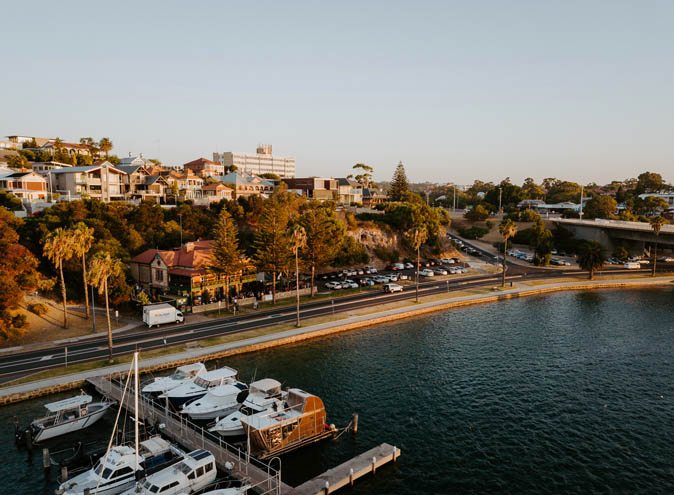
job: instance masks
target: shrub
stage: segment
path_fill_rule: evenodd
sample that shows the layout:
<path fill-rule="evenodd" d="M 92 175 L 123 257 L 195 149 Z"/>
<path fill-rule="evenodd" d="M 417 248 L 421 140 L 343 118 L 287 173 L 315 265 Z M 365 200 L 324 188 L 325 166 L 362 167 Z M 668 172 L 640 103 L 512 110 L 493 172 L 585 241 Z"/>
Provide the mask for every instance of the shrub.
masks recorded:
<path fill-rule="evenodd" d="M 39 316 L 41 316 L 47 313 L 48 311 L 48 306 L 42 303 L 35 303 L 30 306 L 30 311 Z"/>
<path fill-rule="evenodd" d="M 374 249 L 374 254 L 381 260 L 390 263 L 397 263 L 400 257 L 400 255 L 398 251 L 394 249 L 389 249 L 382 247 L 378 247 Z"/>
<path fill-rule="evenodd" d="M 343 266 L 348 266 L 356 264 L 365 263 L 369 262 L 369 257 L 363 246 L 350 236 L 345 236 L 339 251 L 338 252 L 333 263 L 336 267 Z"/>
<path fill-rule="evenodd" d="M 486 208 L 481 205 L 477 205 L 472 209 L 468 211 L 464 215 L 464 217 L 471 222 L 482 221 L 486 220 L 489 216 L 489 212 Z"/>
<path fill-rule="evenodd" d="M 346 212 L 346 219 L 348 227 L 351 230 L 357 228 L 357 222 L 356 218 L 354 214 L 350 212 Z"/>
<path fill-rule="evenodd" d="M 460 229 L 459 232 L 461 236 L 467 239 L 478 239 L 482 237 L 488 233 L 490 229 L 474 226 L 467 229 Z"/>

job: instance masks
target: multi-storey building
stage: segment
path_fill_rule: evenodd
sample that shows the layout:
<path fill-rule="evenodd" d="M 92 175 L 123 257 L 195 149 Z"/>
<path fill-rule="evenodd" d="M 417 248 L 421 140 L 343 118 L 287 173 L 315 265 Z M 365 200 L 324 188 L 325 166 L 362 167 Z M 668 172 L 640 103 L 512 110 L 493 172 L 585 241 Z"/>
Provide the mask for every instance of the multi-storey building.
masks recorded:
<path fill-rule="evenodd" d="M 347 178 L 337 178 L 338 186 L 339 202 L 346 205 L 350 205 L 354 203 L 362 204 L 363 198 L 363 185 L 353 179 Z"/>
<path fill-rule="evenodd" d="M 277 175 L 280 177 L 295 177 L 295 158 L 272 156 L 272 145 L 259 145 L 255 154 L 237 153 L 233 152 L 213 153 L 213 160 L 222 164 L 225 168 L 233 166 L 236 166 L 239 171 L 250 174 L 259 175 L 268 173 Z"/>
<path fill-rule="evenodd" d="M 219 176 L 224 174 L 225 167 L 219 162 L 208 160 L 204 158 L 200 158 L 184 164 L 183 167 L 184 171 L 191 170 L 196 175 L 203 177 L 215 176 Z"/>
<path fill-rule="evenodd" d="M 91 197 L 105 202 L 125 199 L 124 192 L 124 177 L 126 173 L 106 161 L 96 165 L 86 166 L 77 166 L 52 170 L 48 172 L 51 193 L 59 193 L 67 199 L 78 199 L 84 197 Z"/>
<path fill-rule="evenodd" d="M 338 180 L 330 178 L 308 177 L 310 178 L 285 178 L 281 180 L 287 185 L 289 190 L 295 191 L 303 196 L 320 201 L 339 200 Z"/>
<path fill-rule="evenodd" d="M 214 179 L 229 186 L 234 192 L 235 198 L 242 196 L 245 197 L 253 195 L 260 195 L 265 196 L 272 194 L 275 188 L 274 183 L 268 180 L 238 171 L 234 171 L 226 175 L 214 177 Z"/>
<path fill-rule="evenodd" d="M 11 193 L 25 202 L 47 199 L 47 182 L 44 177 L 34 172 L 17 171 L 5 174 L 0 174 L 0 190 L 5 190 Z"/>

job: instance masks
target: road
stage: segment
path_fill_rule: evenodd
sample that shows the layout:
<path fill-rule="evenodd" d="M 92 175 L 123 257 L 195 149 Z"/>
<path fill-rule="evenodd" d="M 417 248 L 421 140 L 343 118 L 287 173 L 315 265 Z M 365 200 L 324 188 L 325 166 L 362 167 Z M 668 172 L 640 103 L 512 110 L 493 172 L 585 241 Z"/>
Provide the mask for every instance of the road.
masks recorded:
<path fill-rule="evenodd" d="M 113 337 L 113 356 L 119 356 L 130 353 L 137 349 L 150 350 L 195 341 L 206 338 L 226 335 L 281 323 L 294 322 L 296 317 L 295 308 L 291 306 L 250 313 L 234 317 L 228 316 L 210 321 L 131 331 Z M 58 367 L 69 364 L 105 359 L 108 355 L 107 337 L 98 337 L 68 345 L 60 344 L 41 349 L 0 355 L 0 378 L 23 375 L 46 369 Z M 381 292 L 367 292 L 309 302 L 302 305 L 300 311 L 302 319 L 372 307 L 397 301 L 413 299 L 415 295 L 414 285 L 407 285 L 403 292 L 388 294 Z M 500 274 L 490 274 L 443 281 L 430 279 L 420 282 L 420 295 L 425 296 L 462 290 L 470 287 L 493 286 L 500 281 Z M 579 270 L 545 270 L 508 263 L 507 280 L 563 277 L 580 274 Z M 645 273 L 650 270 L 626 270 L 622 268 L 609 268 L 610 273 Z M 672 271 L 671 267 L 663 267 L 662 271 Z"/>

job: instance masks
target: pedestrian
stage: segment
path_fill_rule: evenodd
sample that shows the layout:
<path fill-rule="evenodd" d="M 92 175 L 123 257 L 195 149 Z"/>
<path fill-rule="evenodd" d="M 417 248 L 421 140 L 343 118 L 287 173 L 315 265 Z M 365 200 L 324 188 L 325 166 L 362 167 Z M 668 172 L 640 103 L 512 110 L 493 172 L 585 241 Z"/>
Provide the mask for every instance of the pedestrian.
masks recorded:
<path fill-rule="evenodd" d="M 256 299 L 253 303 L 253 309 L 256 310 L 258 309 L 258 303 Z"/>

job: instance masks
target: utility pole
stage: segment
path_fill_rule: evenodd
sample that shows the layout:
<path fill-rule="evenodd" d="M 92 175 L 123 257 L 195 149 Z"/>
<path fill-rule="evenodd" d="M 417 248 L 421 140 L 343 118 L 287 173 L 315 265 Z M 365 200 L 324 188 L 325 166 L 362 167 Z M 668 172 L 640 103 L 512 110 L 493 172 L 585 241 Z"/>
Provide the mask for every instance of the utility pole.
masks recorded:
<path fill-rule="evenodd" d="M 452 211 L 455 212 L 456 206 L 456 185 L 454 185 L 453 204 L 453 206 Z"/>
<path fill-rule="evenodd" d="M 584 188 L 582 185 L 581 188 L 580 203 L 579 216 L 580 220 L 582 220 L 583 214 L 583 202 Z"/>
<path fill-rule="evenodd" d="M 499 187 L 499 214 L 502 214 L 502 189 L 503 188 Z"/>

